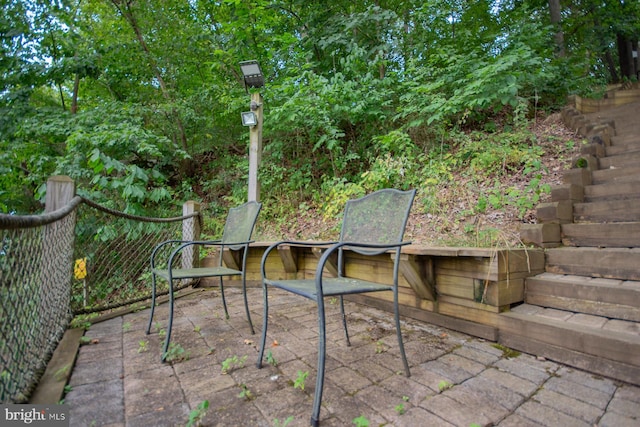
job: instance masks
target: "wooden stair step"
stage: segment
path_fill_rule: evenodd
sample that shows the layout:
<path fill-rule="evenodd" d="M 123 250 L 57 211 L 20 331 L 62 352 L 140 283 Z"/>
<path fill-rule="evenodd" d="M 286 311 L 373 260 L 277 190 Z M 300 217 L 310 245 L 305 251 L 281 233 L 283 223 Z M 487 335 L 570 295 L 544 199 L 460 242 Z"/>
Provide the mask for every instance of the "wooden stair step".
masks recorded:
<path fill-rule="evenodd" d="M 624 320 L 640 322 L 640 282 L 611 279 L 595 278 L 572 275 L 564 275 L 549 273 L 543 273 L 526 279 L 525 302 L 534 305 Z"/>
<path fill-rule="evenodd" d="M 552 273 L 580 275 L 590 277 L 599 277 L 626 280 L 640 280 L 640 248 L 604 248 L 582 247 L 560 247 L 546 249 L 546 271 Z"/>
<path fill-rule="evenodd" d="M 592 222 L 629 222 L 640 221 L 640 202 L 636 199 L 625 199 L 621 200 L 609 200 L 593 202 L 573 203 L 573 214 L 575 222 L 585 221 Z"/>
<path fill-rule="evenodd" d="M 640 247 L 640 222 L 616 222 L 612 223 L 586 223 L 562 224 L 561 229 L 563 244 L 567 246 L 617 247 L 622 248 Z M 640 205 L 640 200 L 635 202 Z"/>
<path fill-rule="evenodd" d="M 619 182 L 590 185 L 584 187 L 584 201 L 609 200 L 636 199 L 640 199 L 640 180 L 636 179 L 630 179 L 630 180 Z"/>
<path fill-rule="evenodd" d="M 640 177 L 640 165 L 636 166 L 621 168 L 614 168 L 594 170 L 592 173 L 593 184 L 600 184 L 610 182 L 614 182 L 637 181 Z"/>
<path fill-rule="evenodd" d="M 528 304 L 522 304 L 505 313 L 501 313 L 498 318 L 499 342 L 507 347 L 547 358 L 598 374 L 634 384 L 640 386 L 640 325 L 636 322 L 613 319 L 568 311 L 546 308 Z"/>
<path fill-rule="evenodd" d="M 635 133 L 630 133 L 612 136 L 611 139 L 611 144 L 614 145 L 627 144 L 640 143 L 640 135 L 637 134 L 637 132 L 633 132 Z"/>
<path fill-rule="evenodd" d="M 599 158 L 598 161 L 599 169 L 608 169 L 613 167 L 618 168 L 627 167 L 631 167 L 636 166 L 640 164 L 640 152 L 632 152 L 618 155 Z"/>
<path fill-rule="evenodd" d="M 627 153 L 635 153 L 640 152 L 640 137 L 638 142 L 629 142 L 622 144 L 618 144 L 609 146 L 605 148 L 606 156 L 612 156 L 623 155 Z"/>

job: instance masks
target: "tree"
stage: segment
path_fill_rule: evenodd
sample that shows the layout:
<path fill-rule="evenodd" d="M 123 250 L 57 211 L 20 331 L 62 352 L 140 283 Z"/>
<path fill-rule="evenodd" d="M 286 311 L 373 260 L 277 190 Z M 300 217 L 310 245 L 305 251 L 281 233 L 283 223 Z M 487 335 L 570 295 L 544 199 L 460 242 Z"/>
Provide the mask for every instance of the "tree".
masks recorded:
<path fill-rule="evenodd" d="M 549 0 L 550 20 L 556 31 L 554 37 L 557 49 L 557 55 L 561 57 L 565 57 L 564 34 L 562 29 L 561 20 L 561 9 L 560 0 Z"/>
<path fill-rule="evenodd" d="M 226 0 L 222 2 L 170 0 L 36 1 L 3 1 L 4 14 L 0 19 L 0 132 L 0 180 L 12 198 L 1 201 L 5 209 L 37 210 L 38 187 L 50 173 L 70 174 L 79 180 L 79 190 L 139 211 L 156 208 L 169 199 L 229 197 L 242 200 L 247 164 L 247 131 L 241 127 L 237 114 L 248 106 L 238 65 L 241 60 L 258 59 L 266 76 L 265 115 L 265 197 L 297 194 L 302 199 L 325 185 L 361 180 L 365 170 L 390 168 L 394 158 L 417 158 L 431 148 L 433 139 L 453 129 L 492 126 L 498 121 L 515 122 L 535 108 L 555 108 L 569 91 L 588 90 L 596 77 L 600 83 L 634 75 L 628 46 L 638 40 L 638 3 L 617 0 L 605 9 L 595 0 L 560 2 L 556 0 L 463 1 L 409 0 L 324 1 Z"/>

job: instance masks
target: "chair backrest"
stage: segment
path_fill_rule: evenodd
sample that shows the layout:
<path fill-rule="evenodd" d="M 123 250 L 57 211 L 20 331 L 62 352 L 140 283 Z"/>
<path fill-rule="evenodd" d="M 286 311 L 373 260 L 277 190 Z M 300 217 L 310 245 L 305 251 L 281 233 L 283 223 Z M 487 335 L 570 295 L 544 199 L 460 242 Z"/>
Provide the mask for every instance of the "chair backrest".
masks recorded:
<path fill-rule="evenodd" d="M 406 225 L 415 194 L 415 190 L 402 191 L 395 189 L 382 189 L 358 199 L 349 200 L 346 205 L 340 236 L 340 242 L 352 242 L 396 245 L 402 241 Z M 367 254 L 384 252 L 385 250 L 377 251 L 369 249 L 365 250 L 360 250 L 352 246 L 353 251 Z"/>
<path fill-rule="evenodd" d="M 229 209 L 223 233 L 222 240 L 223 244 L 246 242 L 250 240 L 261 207 L 261 203 L 255 201 L 251 201 L 237 207 Z M 233 250 L 241 249 L 244 245 L 229 245 L 228 247 Z"/>

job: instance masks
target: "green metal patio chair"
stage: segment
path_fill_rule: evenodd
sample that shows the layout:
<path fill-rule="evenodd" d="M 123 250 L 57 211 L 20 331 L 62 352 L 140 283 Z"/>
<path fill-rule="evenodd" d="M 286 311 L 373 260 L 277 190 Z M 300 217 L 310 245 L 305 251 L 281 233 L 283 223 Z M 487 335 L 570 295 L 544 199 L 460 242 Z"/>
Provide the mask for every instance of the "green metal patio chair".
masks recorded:
<path fill-rule="evenodd" d="M 317 376 L 311 420 L 311 425 L 318 426 L 323 390 L 326 350 L 326 329 L 324 297 L 339 297 L 342 319 L 347 345 L 350 345 L 343 300 L 343 295 L 382 291 L 392 291 L 394 295 L 394 313 L 398 343 L 406 375 L 411 376 L 404 349 L 400 327 L 398 300 L 398 275 L 401 247 L 410 243 L 402 241 L 405 228 L 416 190 L 404 191 L 392 189 L 384 189 L 358 199 L 348 201 L 345 208 L 342 226 L 338 242 L 318 243 L 287 241 L 278 242 L 268 247 L 263 256 L 261 266 L 264 305 L 263 326 L 257 368 L 262 367 L 268 324 L 268 287 L 273 286 L 315 301 L 318 308 L 318 320 L 319 326 Z M 313 279 L 273 280 L 266 277 L 265 265 L 270 252 L 281 245 L 298 246 L 321 246 L 326 248 L 319 261 Z M 381 284 L 344 276 L 343 258 L 345 249 L 367 256 L 373 256 L 388 252 L 396 255 L 393 259 L 393 284 Z M 338 259 L 338 277 L 327 277 L 323 272 L 326 262 L 337 252 Z"/>
<path fill-rule="evenodd" d="M 150 333 L 156 302 L 156 279 L 158 275 L 169 283 L 169 297 L 170 305 L 169 318 L 161 360 L 164 362 L 169 348 L 174 314 L 174 281 L 210 277 L 220 277 L 220 290 L 226 318 L 229 317 L 224 291 L 223 276 L 241 275 L 241 278 L 245 309 L 251 333 L 255 334 L 250 314 L 246 291 L 246 266 L 249 244 L 252 243 L 251 237 L 262 203 L 251 201 L 229 210 L 221 240 L 199 241 L 168 240 L 157 245 L 154 249 L 151 256 L 152 286 L 152 299 L 150 316 L 146 334 Z M 195 245 L 204 246 L 217 246 L 219 250 L 219 265 L 214 267 L 176 268 L 174 262 L 184 249 Z M 223 254 L 224 250 L 241 251 L 241 267 L 236 269 L 223 266 Z M 155 258 L 166 251 L 160 249 L 170 244 L 169 248 L 175 247 L 169 257 L 164 268 L 157 268 L 158 263 Z"/>

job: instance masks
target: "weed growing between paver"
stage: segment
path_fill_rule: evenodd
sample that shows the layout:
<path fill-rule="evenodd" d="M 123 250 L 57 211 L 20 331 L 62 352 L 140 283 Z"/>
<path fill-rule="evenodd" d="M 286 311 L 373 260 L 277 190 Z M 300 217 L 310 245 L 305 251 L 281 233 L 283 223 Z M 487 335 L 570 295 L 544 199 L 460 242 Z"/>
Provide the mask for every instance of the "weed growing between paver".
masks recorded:
<path fill-rule="evenodd" d="M 274 427 L 283 427 L 287 426 L 290 422 L 294 420 L 294 416 L 290 416 L 281 422 L 277 418 L 273 420 L 274 424 Z"/>
<path fill-rule="evenodd" d="M 278 363 L 271 350 L 269 350 L 266 355 L 266 359 L 267 363 L 275 367 L 279 364 Z"/>
<path fill-rule="evenodd" d="M 173 363 L 177 363 L 183 361 L 188 360 L 191 354 L 185 350 L 181 345 L 177 343 L 171 342 L 167 351 L 163 356 L 166 362 Z"/>
<path fill-rule="evenodd" d="M 304 391 L 305 387 L 306 380 L 309 374 L 309 371 L 298 371 L 297 373 L 297 377 L 293 383 L 294 388 L 300 388 L 300 390 Z"/>
<path fill-rule="evenodd" d="M 233 370 L 238 369 L 243 367 L 248 357 L 249 356 L 245 355 L 240 358 L 236 355 L 233 356 L 226 359 L 222 362 L 222 373 L 227 374 Z"/>
<path fill-rule="evenodd" d="M 445 380 L 441 380 L 438 384 L 438 389 L 441 393 L 442 392 L 453 387 L 453 384 L 450 382 Z"/>
<path fill-rule="evenodd" d="M 197 407 L 190 412 L 188 421 L 185 427 L 192 427 L 199 426 L 202 420 L 205 416 L 209 407 L 209 401 L 207 400 L 202 401 Z"/>
<path fill-rule="evenodd" d="M 256 398 L 255 397 L 255 396 L 251 391 L 246 384 L 240 384 L 241 391 L 238 396 L 240 398 L 246 401 L 250 401 Z"/>
<path fill-rule="evenodd" d="M 504 359 L 505 358 L 515 358 L 521 355 L 521 353 L 517 351 L 504 346 L 497 343 L 493 343 L 492 346 L 493 347 L 502 351 Z"/>
<path fill-rule="evenodd" d="M 353 424 L 357 427 L 369 427 L 369 420 L 363 415 L 360 416 L 352 420 Z"/>

